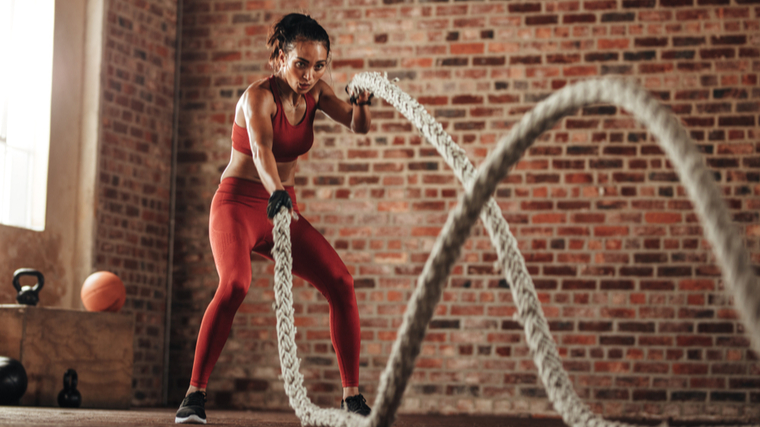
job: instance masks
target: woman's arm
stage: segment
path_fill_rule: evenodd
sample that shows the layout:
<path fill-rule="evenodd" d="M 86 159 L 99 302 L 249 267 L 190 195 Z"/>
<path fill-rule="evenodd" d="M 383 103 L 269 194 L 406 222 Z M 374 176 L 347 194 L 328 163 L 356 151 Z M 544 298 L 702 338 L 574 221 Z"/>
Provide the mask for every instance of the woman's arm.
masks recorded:
<path fill-rule="evenodd" d="M 298 215 L 292 210 L 292 202 L 280 179 L 277 162 L 272 151 L 273 141 L 273 132 L 269 110 L 273 102 L 268 92 L 260 89 L 252 89 L 242 100 L 242 108 L 249 137 L 253 162 L 256 168 L 260 180 L 270 195 L 267 211 L 268 220 L 271 224 L 275 215 L 282 207 L 286 208 L 294 220 L 298 220 Z"/>
<path fill-rule="evenodd" d="M 273 143 L 273 131 L 270 116 L 266 109 L 267 101 L 271 101 L 271 96 L 263 90 L 257 89 L 252 89 L 247 92 L 246 96 L 242 101 L 242 106 L 251 148 L 253 161 L 258 173 L 259 178 L 266 189 L 270 194 L 277 190 L 285 189 L 280 180 L 277 164 L 272 151 Z"/>
<path fill-rule="evenodd" d="M 348 128 L 355 133 L 365 134 L 369 132 L 371 124 L 371 117 L 369 109 L 369 105 L 352 105 L 345 102 L 338 98 L 331 87 L 326 83 L 320 80 L 319 84 L 321 92 L 319 100 L 319 108 L 328 116 L 332 119 Z M 367 102 L 370 96 L 369 92 L 361 92 L 357 97 L 357 102 L 362 103 Z"/>

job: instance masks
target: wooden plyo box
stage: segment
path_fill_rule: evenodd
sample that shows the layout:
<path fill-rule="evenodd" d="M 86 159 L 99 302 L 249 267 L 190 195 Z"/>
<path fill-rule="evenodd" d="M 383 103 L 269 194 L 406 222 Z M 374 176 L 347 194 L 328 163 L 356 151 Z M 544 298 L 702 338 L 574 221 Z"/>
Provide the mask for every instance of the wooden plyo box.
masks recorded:
<path fill-rule="evenodd" d="M 77 388 L 82 396 L 82 408 L 128 409 L 130 405 L 132 390 L 134 315 L 130 314 L 80 311 L 19 305 L 0 305 L 0 355 L 10 357 L 21 362 L 26 370 L 28 381 L 27 390 L 19 403 L 24 406 L 58 406 L 57 397 L 63 386 L 63 377 L 67 369 L 75 369 L 79 378 Z"/>

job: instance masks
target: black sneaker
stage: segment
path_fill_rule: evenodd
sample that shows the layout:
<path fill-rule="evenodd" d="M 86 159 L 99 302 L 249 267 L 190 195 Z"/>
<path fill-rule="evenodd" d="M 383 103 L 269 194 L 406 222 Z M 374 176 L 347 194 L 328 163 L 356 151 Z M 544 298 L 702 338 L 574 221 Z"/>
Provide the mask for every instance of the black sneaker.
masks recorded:
<path fill-rule="evenodd" d="M 345 411 L 356 413 L 363 416 L 368 416 L 371 412 L 371 408 L 367 405 L 364 397 L 360 394 L 354 396 L 348 397 L 344 400 L 341 401 L 341 410 L 347 410 Z"/>
<path fill-rule="evenodd" d="M 206 424 L 205 404 L 206 400 L 206 393 L 199 391 L 197 391 L 190 394 L 185 397 L 176 414 L 175 423 L 179 424 L 183 423 Z"/>

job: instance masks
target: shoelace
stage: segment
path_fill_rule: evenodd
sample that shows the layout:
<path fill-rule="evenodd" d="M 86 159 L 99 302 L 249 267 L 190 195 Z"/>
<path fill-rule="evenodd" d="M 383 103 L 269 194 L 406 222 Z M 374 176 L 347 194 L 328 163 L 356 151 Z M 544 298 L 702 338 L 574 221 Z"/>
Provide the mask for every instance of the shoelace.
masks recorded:
<path fill-rule="evenodd" d="M 366 401 L 362 394 L 357 395 L 359 396 L 351 397 L 347 398 L 346 401 L 348 408 L 353 411 L 354 410 L 361 408 L 365 403 L 366 405 Z"/>
<path fill-rule="evenodd" d="M 183 404 L 183 406 L 204 406 L 206 399 L 204 394 L 200 392 L 195 392 L 185 397 Z"/>

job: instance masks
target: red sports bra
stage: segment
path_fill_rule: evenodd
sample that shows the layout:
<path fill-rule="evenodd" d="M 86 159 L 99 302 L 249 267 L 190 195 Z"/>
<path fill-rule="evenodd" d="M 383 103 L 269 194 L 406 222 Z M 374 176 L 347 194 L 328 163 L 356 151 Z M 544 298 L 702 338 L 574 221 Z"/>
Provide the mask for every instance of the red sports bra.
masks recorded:
<path fill-rule="evenodd" d="M 270 76 L 269 82 L 277 107 L 277 112 L 272 119 L 273 137 L 272 151 L 277 162 L 289 162 L 297 159 L 299 155 L 306 153 L 312 147 L 314 138 L 313 131 L 313 123 L 316 111 L 316 102 L 310 93 L 305 93 L 306 111 L 300 123 L 294 126 L 290 124 L 283 110 L 279 92 L 276 88 L 275 76 Z M 234 149 L 248 155 L 252 156 L 247 129 L 233 122 L 232 137 L 232 145 Z"/>

